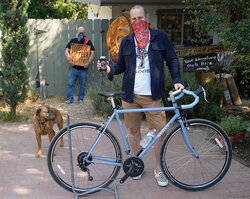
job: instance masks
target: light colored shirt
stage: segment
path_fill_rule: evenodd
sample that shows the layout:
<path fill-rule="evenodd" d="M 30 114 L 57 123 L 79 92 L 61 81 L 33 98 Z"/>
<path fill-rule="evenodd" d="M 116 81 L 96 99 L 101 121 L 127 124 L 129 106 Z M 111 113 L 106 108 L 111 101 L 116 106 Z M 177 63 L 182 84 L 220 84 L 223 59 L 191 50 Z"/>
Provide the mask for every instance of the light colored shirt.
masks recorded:
<path fill-rule="evenodd" d="M 151 90 L 151 85 L 150 68 L 148 56 L 149 41 L 148 43 L 146 47 L 142 50 L 137 47 L 137 43 L 135 38 L 134 38 L 136 46 L 136 70 L 135 79 L 134 90 L 134 94 L 147 95 L 152 95 Z M 150 42 L 150 36 L 149 34 L 149 40 Z"/>

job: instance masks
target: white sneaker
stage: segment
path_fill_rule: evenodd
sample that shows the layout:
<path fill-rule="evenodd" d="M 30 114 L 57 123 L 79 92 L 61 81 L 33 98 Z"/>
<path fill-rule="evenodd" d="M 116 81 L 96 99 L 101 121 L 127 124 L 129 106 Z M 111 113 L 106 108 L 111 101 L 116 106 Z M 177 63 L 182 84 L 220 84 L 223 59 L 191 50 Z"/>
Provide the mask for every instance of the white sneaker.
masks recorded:
<path fill-rule="evenodd" d="M 142 176 L 143 173 L 139 175 L 131 178 L 134 180 L 139 180 L 143 177 Z"/>
<path fill-rule="evenodd" d="M 156 170 L 154 170 L 154 175 L 158 183 L 158 185 L 164 187 L 168 185 L 168 181 L 166 177 L 162 172 L 156 173 Z"/>

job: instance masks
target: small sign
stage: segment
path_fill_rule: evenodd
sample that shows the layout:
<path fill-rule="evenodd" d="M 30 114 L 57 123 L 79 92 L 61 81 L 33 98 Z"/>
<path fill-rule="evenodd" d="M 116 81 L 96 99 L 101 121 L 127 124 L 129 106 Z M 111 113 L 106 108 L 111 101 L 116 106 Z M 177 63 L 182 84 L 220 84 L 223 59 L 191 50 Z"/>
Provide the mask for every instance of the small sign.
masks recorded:
<path fill-rule="evenodd" d="M 90 55 L 90 51 L 91 47 L 90 45 L 80 44 L 72 43 L 70 49 L 70 57 L 71 61 L 73 61 L 75 65 L 82 66 L 88 62 Z"/>
<path fill-rule="evenodd" d="M 224 96 L 226 100 L 227 101 L 231 101 L 231 98 L 229 90 L 225 90 L 224 92 Z"/>
<path fill-rule="evenodd" d="M 198 54 L 200 55 L 187 56 L 183 57 L 183 71 L 186 72 L 204 72 L 215 71 L 218 67 L 218 63 L 217 54 L 215 53 L 211 53 L 209 54 Z"/>

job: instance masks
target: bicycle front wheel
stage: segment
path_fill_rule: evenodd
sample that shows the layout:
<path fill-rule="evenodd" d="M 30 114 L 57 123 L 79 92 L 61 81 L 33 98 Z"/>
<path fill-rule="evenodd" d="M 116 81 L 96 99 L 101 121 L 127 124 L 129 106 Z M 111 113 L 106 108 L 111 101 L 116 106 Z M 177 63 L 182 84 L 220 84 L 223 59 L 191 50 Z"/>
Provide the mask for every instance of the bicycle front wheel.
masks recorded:
<path fill-rule="evenodd" d="M 120 168 L 119 166 L 112 165 L 87 163 L 83 165 L 83 159 L 88 153 L 89 148 L 99 134 L 99 130 L 102 125 L 86 122 L 81 122 L 70 125 L 69 128 L 71 134 L 72 152 L 74 176 L 71 174 L 69 153 L 68 134 L 67 128 L 63 128 L 53 139 L 48 150 L 47 162 L 50 173 L 53 178 L 60 186 L 69 191 L 72 191 L 72 177 L 74 177 L 74 185 L 75 191 L 79 193 L 92 192 L 109 185 L 115 179 L 119 172 Z M 120 163 L 122 160 L 122 155 L 120 146 L 117 140 L 111 132 L 107 129 L 104 133 L 95 147 L 89 159 L 90 160 L 96 157 L 100 157 L 111 160 L 116 163 Z M 64 141 L 64 146 L 60 146 L 60 141 L 62 137 Z"/>
<path fill-rule="evenodd" d="M 201 119 L 193 119 L 185 121 L 185 126 L 188 138 L 194 150 L 198 153 L 199 157 L 195 157 L 187 147 L 182 136 L 181 128 L 180 124 L 170 132 L 164 139 L 161 147 L 160 156 L 161 165 L 162 169 L 171 182 L 180 188 L 187 190 L 196 191 L 202 190 L 212 186 L 221 180 L 228 170 L 231 163 L 232 155 L 232 150 L 230 142 L 225 132 L 216 124 L 210 121 Z"/>

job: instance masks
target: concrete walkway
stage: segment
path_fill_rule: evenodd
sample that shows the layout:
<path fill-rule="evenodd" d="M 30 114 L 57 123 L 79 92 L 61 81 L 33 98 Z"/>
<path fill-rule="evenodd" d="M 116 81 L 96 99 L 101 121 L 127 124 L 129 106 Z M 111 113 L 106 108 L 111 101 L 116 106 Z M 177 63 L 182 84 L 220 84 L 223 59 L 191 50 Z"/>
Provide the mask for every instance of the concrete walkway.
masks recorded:
<path fill-rule="evenodd" d="M 74 199 L 73 193 L 67 191 L 60 187 L 51 177 L 47 168 L 46 155 L 49 146 L 49 142 L 47 136 L 43 136 L 42 143 L 43 154 L 41 158 L 36 158 L 35 154 L 37 151 L 37 144 L 35 138 L 35 134 L 31 123 L 0 123 L 0 199 Z M 150 151 L 144 159 L 145 165 L 145 172 L 141 180 L 136 181 L 129 178 L 122 186 L 117 179 L 115 182 L 117 186 L 120 199 L 187 199 L 185 198 L 195 199 L 250 199 L 250 168 L 243 165 L 237 161 L 233 159 L 230 169 L 224 178 L 216 185 L 206 190 L 198 192 L 193 192 L 185 191 L 176 187 L 171 182 L 167 188 L 163 188 L 158 186 L 153 176 L 154 164 L 154 160 L 153 151 Z M 91 194 L 83 198 L 108 199 L 116 198 L 109 192 L 102 191 L 100 192 Z M 115 132 L 117 127 L 113 122 L 110 127 L 111 131 Z M 122 169 L 119 176 L 123 175 Z"/>

